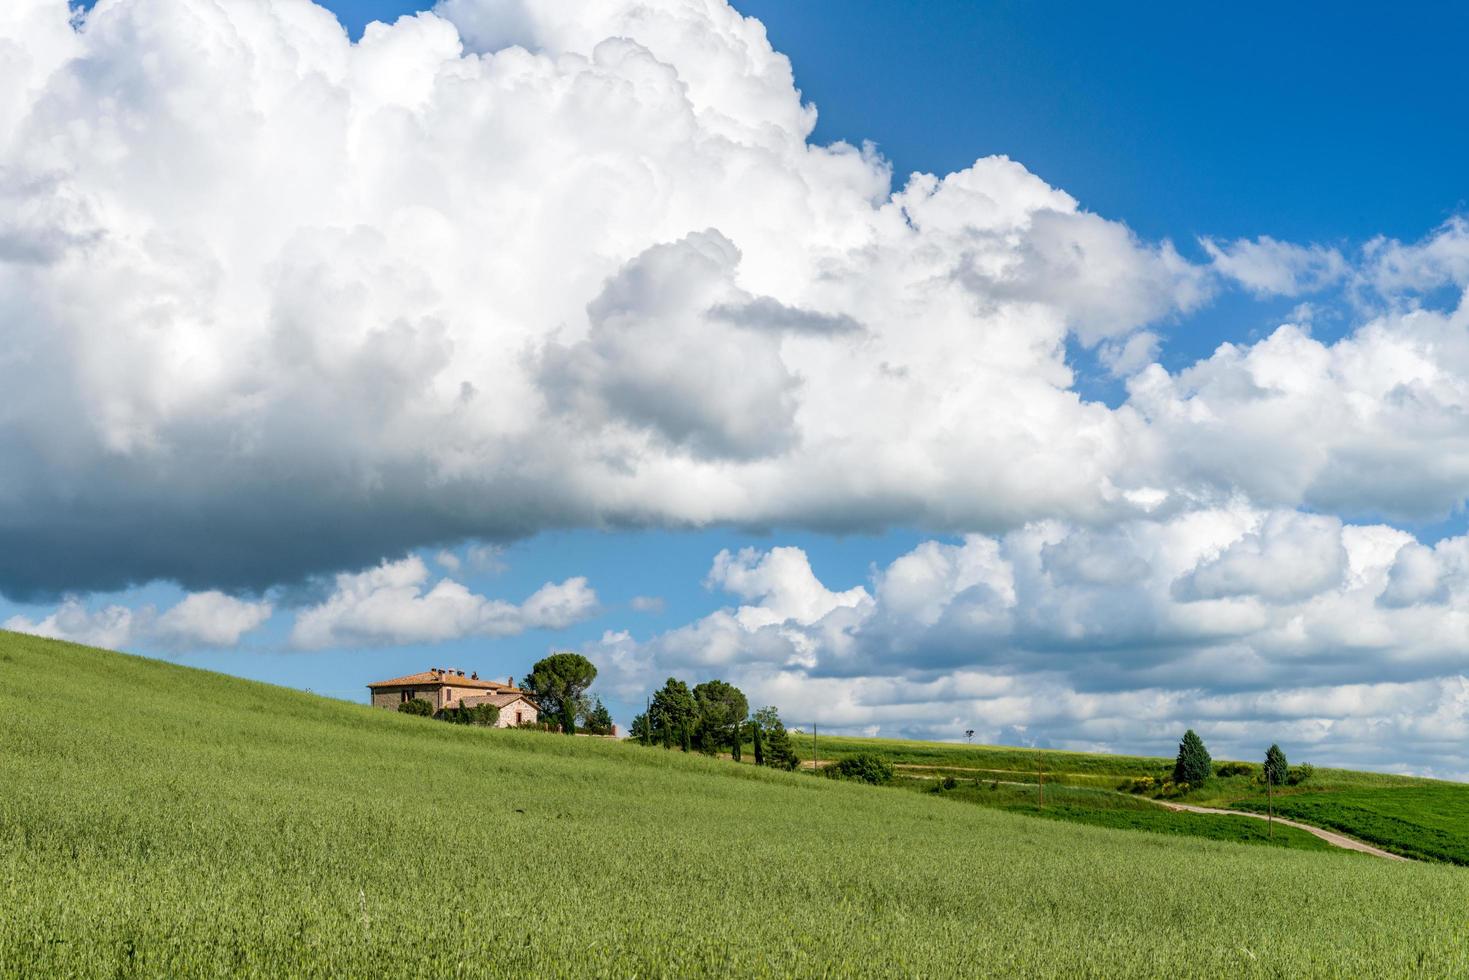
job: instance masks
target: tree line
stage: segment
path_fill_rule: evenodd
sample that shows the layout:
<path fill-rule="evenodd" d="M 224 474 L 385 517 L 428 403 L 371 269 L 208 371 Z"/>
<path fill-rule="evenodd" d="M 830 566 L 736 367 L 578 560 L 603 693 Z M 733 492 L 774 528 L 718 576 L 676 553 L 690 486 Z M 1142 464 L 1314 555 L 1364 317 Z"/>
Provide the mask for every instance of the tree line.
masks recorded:
<path fill-rule="evenodd" d="M 1255 773 L 1254 767 L 1247 763 L 1225 763 L 1215 766 L 1203 740 L 1190 728 L 1181 739 L 1172 776 L 1173 786 L 1183 791 L 1200 786 L 1213 775 L 1224 777 Z M 1315 769 L 1309 764 L 1291 767 L 1283 750 L 1275 743 L 1266 751 L 1258 779 L 1268 787 L 1298 784 L 1310 778 Z"/>
<path fill-rule="evenodd" d="M 644 746 L 659 746 L 714 755 L 727 750 L 735 761 L 742 761 L 745 742 L 750 742 L 754 764 L 787 770 L 796 769 L 798 759 L 791 739 L 775 706 L 765 706 L 751 713 L 747 698 L 736 686 L 715 678 L 690 688 L 685 681 L 670 676 L 663 686 L 649 697 L 647 710 L 634 718 L 630 731 L 631 738 Z"/>

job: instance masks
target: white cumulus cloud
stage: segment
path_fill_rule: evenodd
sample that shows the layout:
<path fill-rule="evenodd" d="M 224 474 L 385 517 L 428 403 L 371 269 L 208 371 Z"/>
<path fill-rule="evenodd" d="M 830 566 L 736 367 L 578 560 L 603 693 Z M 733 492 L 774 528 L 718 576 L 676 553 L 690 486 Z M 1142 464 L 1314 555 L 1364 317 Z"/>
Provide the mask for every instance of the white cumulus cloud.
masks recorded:
<path fill-rule="evenodd" d="M 1454 712 L 1469 684 L 1469 538 L 1452 538 L 1426 549 L 1400 530 L 1235 506 L 1095 529 L 1046 521 L 997 537 L 971 535 L 958 542 L 926 541 L 874 573 L 871 584 L 836 593 L 820 583 L 797 547 L 717 555 L 708 580 L 743 602 L 642 641 L 627 633 L 610 633 L 586 648 L 612 684 L 632 699 L 671 673 L 697 680 L 724 675 L 761 702 L 780 703 L 796 719 L 849 730 L 950 738 L 971 727 L 996 740 L 1022 729 L 1056 747 L 1160 751 L 1188 725 L 1217 738 L 1225 750 L 1253 755 L 1259 745 L 1288 738 L 1321 761 L 1443 773 L 1469 773 L 1469 754 L 1456 739 L 1466 720 Z"/>
<path fill-rule="evenodd" d="M 172 651 L 232 648 L 247 634 L 262 626 L 274 611 L 270 602 L 250 602 L 215 591 L 191 594 L 161 613 L 151 604 L 135 608 L 115 603 L 94 610 L 78 597 L 68 597 L 57 609 L 37 621 L 20 614 L 4 622 L 5 629 L 113 649 L 160 649 Z"/>
<path fill-rule="evenodd" d="M 687 526 L 718 522 L 863 527 L 897 521 L 996 528 L 1055 514 L 1091 517 L 1123 509 L 1136 416 L 1082 401 L 1071 389 L 1067 342 L 1120 344 L 1130 365 L 1152 348 L 1128 337 L 1205 301 L 1211 277 L 1164 242 L 1146 242 L 1001 156 L 943 176 L 920 174 L 897 180 L 876 150 L 809 142 L 815 116 L 761 25 L 720 2 L 454 2 L 349 40 L 331 14 L 305 0 L 106 0 L 72 22 L 67 0 L 12 0 L 0 28 L 0 176 L 0 389 L 0 588 L 12 593 L 114 588 L 162 577 L 200 588 L 263 588 L 465 538 L 501 540 L 556 526 L 610 522 Z M 66 558 L 40 566 L 14 558 L 41 547 Z"/>
<path fill-rule="evenodd" d="M 420 557 L 410 556 L 397 562 L 386 562 L 366 572 L 336 575 L 334 591 L 321 603 L 298 612 L 289 640 L 295 647 L 309 649 L 357 645 L 367 646 L 436 642 L 470 636 L 511 636 L 532 629 L 563 629 L 597 612 L 597 595 L 582 576 L 546 584 L 518 605 L 476 594 L 452 579 L 442 578 L 430 585 L 431 573 Z"/>

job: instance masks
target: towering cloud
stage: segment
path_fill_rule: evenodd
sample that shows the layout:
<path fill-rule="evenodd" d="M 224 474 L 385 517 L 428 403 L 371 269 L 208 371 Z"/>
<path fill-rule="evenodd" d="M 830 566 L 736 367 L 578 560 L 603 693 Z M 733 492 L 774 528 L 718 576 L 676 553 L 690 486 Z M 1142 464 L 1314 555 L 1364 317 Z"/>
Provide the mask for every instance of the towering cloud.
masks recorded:
<path fill-rule="evenodd" d="M 871 150 L 808 143 L 815 116 L 759 25 L 720 3 L 451 3 L 349 42 L 334 18 L 306 0 L 104 0 L 75 20 L 65 0 L 14 0 L 0 21 L 0 300 L 8 347 L 0 363 L 0 588 L 13 595 L 168 578 L 196 587 L 260 587 L 314 572 L 363 567 L 412 546 L 585 523 L 787 522 L 850 527 L 897 521 L 996 528 L 1057 513 L 1095 517 L 1127 508 L 1136 416 L 1085 403 L 1068 388 L 1067 336 L 1098 344 L 1202 301 L 1208 277 L 1165 245 L 1145 244 L 1002 157 L 941 178 L 917 174 L 894 193 L 887 164 Z"/>

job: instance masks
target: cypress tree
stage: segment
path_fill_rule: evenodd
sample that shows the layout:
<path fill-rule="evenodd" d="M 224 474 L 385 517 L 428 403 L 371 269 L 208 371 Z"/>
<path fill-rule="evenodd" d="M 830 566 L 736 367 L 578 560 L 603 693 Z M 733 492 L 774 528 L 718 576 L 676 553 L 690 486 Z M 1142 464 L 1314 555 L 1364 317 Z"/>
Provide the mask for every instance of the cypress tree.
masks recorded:
<path fill-rule="evenodd" d="M 732 759 L 736 762 L 740 762 L 742 757 L 741 733 L 738 727 L 736 728 L 732 746 Z"/>
<path fill-rule="evenodd" d="M 788 733 L 781 722 L 776 721 L 768 733 L 764 748 L 764 758 L 769 766 L 788 771 L 798 768 L 798 758 Z"/>
<path fill-rule="evenodd" d="M 1282 785 L 1286 782 L 1288 773 L 1288 763 L 1284 753 L 1277 744 L 1272 744 L 1266 754 L 1263 769 L 1263 774 L 1270 785 Z"/>
<path fill-rule="evenodd" d="M 757 723 L 752 723 L 753 735 L 753 747 L 754 761 L 756 766 L 762 766 L 765 764 L 762 739 L 761 726 Z"/>
<path fill-rule="evenodd" d="M 1190 728 L 1183 737 L 1180 743 L 1172 780 L 1176 783 L 1186 783 L 1193 787 L 1201 786 L 1209 777 L 1212 771 L 1212 761 L 1202 739 Z"/>
<path fill-rule="evenodd" d="M 691 750 L 691 735 L 689 725 L 684 725 L 681 730 L 681 750 L 686 753 Z"/>

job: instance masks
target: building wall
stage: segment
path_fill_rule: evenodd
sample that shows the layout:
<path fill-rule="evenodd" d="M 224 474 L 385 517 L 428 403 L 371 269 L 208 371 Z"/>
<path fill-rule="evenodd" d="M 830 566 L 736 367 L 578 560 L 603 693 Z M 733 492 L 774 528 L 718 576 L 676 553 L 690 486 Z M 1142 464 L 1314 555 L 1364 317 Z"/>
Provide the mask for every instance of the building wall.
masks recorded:
<path fill-rule="evenodd" d="M 374 707 L 396 710 L 403 701 L 402 692 L 408 689 L 411 698 L 416 697 L 429 701 L 436 712 L 465 696 L 475 697 L 484 695 L 491 692 L 482 689 L 472 688 L 455 688 L 451 684 L 439 687 L 420 686 L 416 688 L 399 687 L 373 690 L 371 694 L 371 702 Z M 539 717 L 536 710 L 529 702 L 519 700 L 501 710 L 500 727 L 514 726 L 515 710 L 521 711 L 524 721 L 533 722 Z"/>
<path fill-rule="evenodd" d="M 409 699 L 416 697 L 430 702 L 437 711 L 442 706 L 442 702 L 438 698 L 438 689 L 421 687 L 416 689 L 401 688 L 377 689 L 372 692 L 372 706 L 396 710 L 403 701 L 402 692 L 407 689 L 410 693 Z"/>
<path fill-rule="evenodd" d="M 538 711 L 531 705 L 523 699 L 519 699 L 501 709 L 497 727 L 514 727 L 516 723 L 516 713 L 520 711 L 523 723 L 533 723 L 538 720 Z"/>

